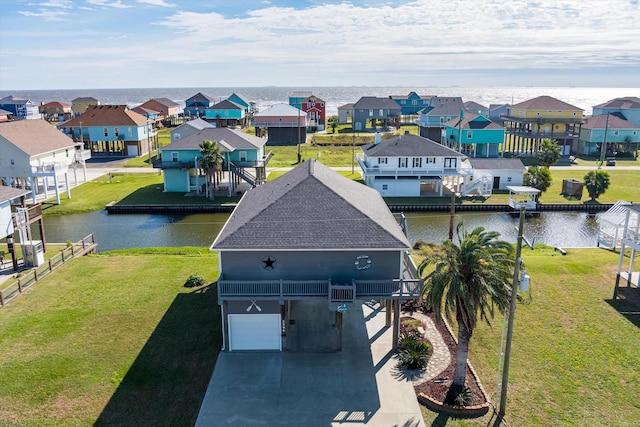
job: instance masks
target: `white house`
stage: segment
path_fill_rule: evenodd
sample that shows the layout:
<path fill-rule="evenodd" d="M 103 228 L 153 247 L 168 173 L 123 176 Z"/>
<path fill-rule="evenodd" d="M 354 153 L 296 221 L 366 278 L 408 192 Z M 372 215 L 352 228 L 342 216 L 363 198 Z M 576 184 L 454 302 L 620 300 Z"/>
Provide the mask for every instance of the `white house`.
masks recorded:
<path fill-rule="evenodd" d="M 490 177 L 491 189 L 497 189 L 504 190 L 509 186 L 523 186 L 523 181 L 524 173 L 526 169 L 521 160 L 517 158 L 469 158 L 468 160 L 473 170 L 473 181 L 477 181 L 486 177 Z"/>
<path fill-rule="evenodd" d="M 384 197 L 401 197 L 442 196 L 444 187 L 457 193 L 461 191 L 465 177 L 472 177 L 472 169 L 463 163 L 464 155 L 431 140 L 417 135 L 407 133 L 387 140 L 381 140 L 376 134 L 376 142 L 362 147 L 362 152 L 357 158 L 363 172 L 366 185 L 375 189 Z"/>
<path fill-rule="evenodd" d="M 86 182 L 86 172 L 84 161 L 90 157 L 90 151 L 77 149 L 77 143 L 43 119 L 16 121 L 0 123 L 0 178 L 5 186 L 9 186 L 30 189 L 34 203 L 38 194 L 44 194 L 45 199 L 49 197 L 49 192 L 51 185 L 59 205 L 61 185 L 66 190 L 67 196 L 71 198 L 68 173 L 70 166 L 74 166 L 74 175 L 76 170 L 75 166 L 82 165 L 84 172 L 84 178 Z M 74 176 L 77 184 L 77 175 Z"/>

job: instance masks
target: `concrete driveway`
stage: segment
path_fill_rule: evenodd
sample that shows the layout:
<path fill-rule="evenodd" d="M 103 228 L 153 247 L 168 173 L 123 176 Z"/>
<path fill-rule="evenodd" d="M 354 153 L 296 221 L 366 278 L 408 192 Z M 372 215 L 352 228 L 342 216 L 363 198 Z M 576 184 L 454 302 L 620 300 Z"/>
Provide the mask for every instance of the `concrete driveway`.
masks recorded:
<path fill-rule="evenodd" d="M 343 351 L 327 353 L 263 352 L 221 352 L 218 359 L 196 423 L 196 427 L 215 426 L 339 426 L 424 427 L 423 421 L 411 382 L 396 369 L 396 360 L 391 353 L 392 331 L 384 327 L 385 313 L 379 306 L 367 303 L 352 305 L 343 317 Z"/>

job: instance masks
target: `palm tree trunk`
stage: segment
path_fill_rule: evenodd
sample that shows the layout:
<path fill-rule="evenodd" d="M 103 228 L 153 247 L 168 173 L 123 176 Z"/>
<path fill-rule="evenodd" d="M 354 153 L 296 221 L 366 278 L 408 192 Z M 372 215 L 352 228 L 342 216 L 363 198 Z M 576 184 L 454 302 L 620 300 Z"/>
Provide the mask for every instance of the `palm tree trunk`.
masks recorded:
<path fill-rule="evenodd" d="M 458 341 L 456 353 L 456 362 L 453 380 L 445 399 L 445 403 L 454 405 L 456 397 L 464 390 L 467 371 L 467 365 L 469 348 L 469 344 L 472 334 L 472 330 L 467 327 L 462 321 L 461 316 L 458 316 Z"/>

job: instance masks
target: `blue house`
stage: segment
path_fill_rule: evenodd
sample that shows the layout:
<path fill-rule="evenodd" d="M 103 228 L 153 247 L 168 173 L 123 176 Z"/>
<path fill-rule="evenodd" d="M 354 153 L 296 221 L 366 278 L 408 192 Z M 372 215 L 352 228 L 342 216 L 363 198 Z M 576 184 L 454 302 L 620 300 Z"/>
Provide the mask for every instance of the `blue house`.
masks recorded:
<path fill-rule="evenodd" d="M 60 125 L 60 129 L 74 140 L 83 142 L 85 147 L 90 149 L 92 157 L 110 156 L 135 157 L 150 153 L 156 142 L 155 139 L 156 135 L 153 129 L 153 121 L 142 115 L 131 110 L 125 105 L 90 105 L 84 113 Z"/>
<path fill-rule="evenodd" d="M 227 99 L 230 101 L 242 106 L 245 110 L 245 115 L 249 117 L 252 115 L 255 110 L 255 102 L 251 101 L 245 96 L 234 91 Z"/>
<path fill-rule="evenodd" d="M 484 116 L 471 113 L 465 113 L 463 118 L 456 118 L 445 123 L 445 133 L 446 145 L 471 157 L 498 157 L 500 154 L 500 146 L 504 143 L 505 131 L 503 127 L 493 122 Z"/>
<path fill-rule="evenodd" d="M 401 115 L 413 115 L 418 114 L 418 112 L 429 106 L 431 96 L 426 96 L 422 97 L 413 91 L 405 96 L 401 96 L 391 95 L 390 98 L 397 102 L 401 108 Z"/>
<path fill-rule="evenodd" d="M 416 122 L 420 129 L 420 135 L 437 142 L 443 142 L 445 123 L 460 116 L 461 113 L 465 108 L 461 97 L 441 97 L 435 96 L 430 99 L 429 107 L 427 107 L 420 112 Z"/>
<path fill-rule="evenodd" d="M 154 167 L 163 169 L 164 179 L 164 192 L 194 192 L 198 194 L 203 193 L 203 186 L 206 181 L 206 175 L 200 166 L 201 152 L 200 146 L 204 140 L 216 142 L 223 156 L 223 163 L 218 177 L 221 184 L 214 191 L 230 195 L 242 190 L 242 183 L 248 184 L 249 188 L 263 184 L 266 180 L 266 167 L 271 157 L 271 153 L 265 156 L 264 149 L 266 139 L 250 135 L 238 130 L 227 128 L 206 127 L 202 129 L 184 136 L 187 132 L 180 132 L 180 138 L 173 138 L 170 144 L 160 149 L 160 159 L 154 163 Z"/>
<path fill-rule="evenodd" d="M 14 95 L 10 95 L 1 99 L 0 100 L 0 109 L 2 109 L 12 113 L 14 120 L 31 119 L 37 119 L 41 118 L 38 106 L 28 99 L 23 99 L 12 96 Z"/>
<path fill-rule="evenodd" d="M 209 121 L 215 122 L 216 127 L 242 126 L 245 125 L 246 111 L 244 107 L 228 99 L 226 99 L 210 107 L 205 109 L 205 113 L 204 118 Z"/>
<path fill-rule="evenodd" d="M 205 117 L 205 110 L 215 104 L 215 100 L 212 98 L 200 92 L 189 98 L 185 101 L 184 115 L 188 117 Z"/>

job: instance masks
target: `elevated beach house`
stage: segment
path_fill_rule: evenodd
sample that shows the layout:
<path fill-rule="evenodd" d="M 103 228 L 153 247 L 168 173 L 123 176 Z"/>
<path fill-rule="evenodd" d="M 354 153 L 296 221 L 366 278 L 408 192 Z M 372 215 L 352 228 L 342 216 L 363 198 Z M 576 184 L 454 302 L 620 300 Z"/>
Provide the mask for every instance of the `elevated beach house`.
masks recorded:
<path fill-rule="evenodd" d="M 414 266 L 409 256 L 411 245 L 395 218 L 377 192 L 347 178 L 311 159 L 275 180 L 246 192 L 210 248 L 219 253 L 220 276 L 217 285 L 224 334 L 224 348 L 228 350 L 298 350 L 296 337 L 309 337 L 317 347 L 330 351 L 340 349 L 341 312 L 356 309 L 355 303 L 375 298 L 388 301 L 387 308 L 393 307 L 396 336 L 399 324 L 399 301 L 418 297 L 421 292 L 421 281 L 413 279 Z M 324 332 L 317 335 L 306 329 L 308 324 L 299 320 L 314 317 L 312 330 L 316 332 L 322 327 Z"/>
<path fill-rule="evenodd" d="M 200 92 L 199 92 L 185 100 L 185 106 L 183 110 L 184 116 L 189 117 L 205 117 L 205 110 L 215 104 L 214 98 Z"/>
<path fill-rule="evenodd" d="M 630 156 L 640 148 L 640 124 L 635 124 L 627 120 L 618 113 L 608 113 L 587 117 L 583 122 L 581 126 L 579 139 L 575 147 L 575 153 L 593 156 L 600 156 L 603 145 L 605 150 L 604 158 L 614 157 L 618 154 L 624 153 Z"/>
<path fill-rule="evenodd" d="M 424 137 L 446 145 L 444 133 L 447 122 L 461 116 L 464 109 L 464 104 L 461 97 L 448 97 L 434 96 L 430 99 L 429 106 L 420 111 L 418 117 L 415 122 L 419 127 L 419 134 Z"/>
<path fill-rule="evenodd" d="M 33 120 L 11 121 L 0 124 L 0 175 L 3 185 L 29 189 L 34 203 L 39 195 L 49 198 L 50 190 L 56 196 L 56 203 L 60 203 L 60 190 L 65 190 L 69 198 L 71 197 L 69 181 L 69 166 L 74 167 L 74 177 L 77 184 L 76 166 L 81 166 L 84 171 L 84 180 L 86 180 L 85 160 L 91 157 L 89 152 L 78 147 L 78 144 L 43 119 Z"/>
<path fill-rule="evenodd" d="M 636 97 L 622 97 L 613 99 L 599 105 L 593 106 L 593 115 L 604 115 L 608 114 L 615 115 L 628 121 L 640 127 L 640 98 Z"/>
<path fill-rule="evenodd" d="M 247 123 L 246 118 L 246 112 L 244 107 L 228 99 L 225 99 L 209 107 L 204 110 L 204 118 L 208 121 L 215 123 L 216 127 L 233 127 L 237 126 L 241 127 L 245 127 Z"/>
<path fill-rule="evenodd" d="M 64 103 L 59 101 L 53 101 L 46 103 L 42 104 L 38 107 L 40 113 L 44 119 L 50 122 L 60 122 L 68 120 L 72 118 L 73 114 L 71 104 Z"/>
<path fill-rule="evenodd" d="M 352 128 L 356 131 L 365 131 L 368 125 L 373 131 L 379 127 L 384 129 L 392 127 L 399 127 L 400 123 L 401 109 L 400 105 L 394 100 L 390 98 L 377 97 L 371 96 L 362 96 L 353 106 Z"/>
<path fill-rule="evenodd" d="M 154 161 L 154 167 L 162 169 L 164 178 L 164 192 L 189 192 L 204 193 L 203 186 L 206 182 L 206 175 L 199 162 L 202 156 L 200 146 L 204 140 L 216 142 L 223 156 L 223 162 L 220 169 L 221 180 L 225 181 L 224 187 L 213 189 L 228 195 L 234 194 L 241 189 L 241 183 L 246 183 L 249 188 L 262 184 L 266 181 L 266 168 L 271 155 L 265 155 L 264 148 L 266 140 L 234 129 L 205 126 L 199 130 L 185 123 L 172 132 L 172 143 L 160 149 L 160 159 Z"/>
<path fill-rule="evenodd" d="M 463 163 L 465 155 L 426 138 L 406 133 L 390 139 L 382 140 L 378 134 L 374 143 L 360 147 L 363 152 L 356 157 L 363 172 L 366 186 L 376 189 L 383 197 L 400 197 L 443 196 L 445 187 L 449 188 L 447 194 L 451 191 L 461 193 L 465 177 L 471 178 L 472 171 L 468 163 Z"/>
<path fill-rule="evenodd" d="M 73 116 L 77 116 L 85 112 L 89 106 L 96 105 L 102 105 L 101 101 L 93 97 L 88 96 L 86 97 L 78 97 L 72 100 L 72 106 Z"/>
<path fill-rule="evenodd" d="M 12 114 L 14 120 L 37 119 L 41 118 L 37 105 L 31 101 L 25 98 L 16 97 L 12 95 L 10 95 L 0 99 L 0 109 L 8 111 Z"/>
<path fill-rule="evenodd" d="M 135 157 L 150 153 L 154 143 L 155 133 L 152 120 L 130 109 L 125 105 L 90 105 L 84 113 L 60 125 L 60 129 L 75 140 L 83 142 L 85 148 L 90 149 L 93 157 Z"/>
<path fill-rule="evenodd" d="M 556 140 L 561 149 L 561 155 L 569 156 L 574 149 L 575 143 L 578 138 L 583 117 L 583 109 L 549 96 L 540 96 L 509 106 L 507 114 L 503 118 L 506 135 L 505 142 L 505 150 L 518 155 L 535 155 L 541 140 L 547 138 Z"/>
<path fill-rule="evenodd" d="M 182 110 L 180 104 L 174 101 L 164 97 L 159 98 L 154 98 L 147 101 L 140 105 L 140 107 L 157 112 L 158 119 L 163 120 L 170 120 L 175 118 L 182 114 Z"/>
<path fill-rule="evenodd" d="M 493 122 L 484 116 L 468 112 L 462 112 L 462 118 L 457 117 L 445 123 L 445 135 L 446 145 L 467 155 L 473 157 L 496 157 L 501 155 L 500 148 L 504 144 L 505 132 L 503 127 Z"/>
<path fill-rule="evenodd" d="M 300 109 L 291 106 L 287 104 L 279 103 L 255 114 L 253 123 L 257 135 L 262 135 L 266 134 L 268 138 L 267 145 L 295 145 L 305 143 L 306 139 L 307 121 L 307 116 L 305 112 Z"/>
<path fill-rule="evenodd" d="M 429 106 L 430 101 L 433 96 L 422 96 L 417 94 L 417 93 L 413 91 L 406 95 L 390 95 L 390 98 L 397 102 L 401 108 L 401 116 L 412 116 L 418 114 L 420 111 Z"/>

